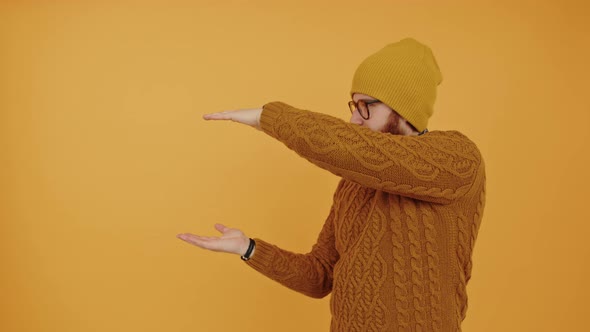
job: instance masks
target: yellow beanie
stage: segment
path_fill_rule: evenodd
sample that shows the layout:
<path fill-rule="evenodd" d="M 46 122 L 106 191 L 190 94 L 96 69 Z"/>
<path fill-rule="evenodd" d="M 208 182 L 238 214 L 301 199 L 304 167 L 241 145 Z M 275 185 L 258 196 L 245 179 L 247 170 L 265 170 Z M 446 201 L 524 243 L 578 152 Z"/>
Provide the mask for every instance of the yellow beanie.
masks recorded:
<path fill-rule="evenodd" d="M 429 47 L 411 38 L 407 38 L 398 42 L 390 44 L 363 61 L 355 72 L 352 84 L 351 94 L 358 93 L 365 94 L 380 100 L 398 113 L 414 126 L 419 132 L 427 128 L 428 120 L 433 112 L 433 107 L 436 97 L 436 88 L 442 81 L 442 75 L 432 52 Z"/>

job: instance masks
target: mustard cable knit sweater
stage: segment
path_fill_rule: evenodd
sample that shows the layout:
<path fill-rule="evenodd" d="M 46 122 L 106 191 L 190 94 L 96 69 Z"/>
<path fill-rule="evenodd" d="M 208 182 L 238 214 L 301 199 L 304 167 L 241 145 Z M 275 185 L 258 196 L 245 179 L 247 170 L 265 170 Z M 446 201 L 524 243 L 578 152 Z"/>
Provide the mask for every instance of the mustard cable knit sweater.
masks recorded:
<path fill-rule="evenodd" d="M 297 109 L 279 102 L 264 105 L 260 120 L 262 130 L 311 162 L 342 178 L 336 190 L 331 210 L 316 243 L 308 254 L 291 253 L 258 238 L 254 257 L 246 263 L 251 267 L 287 287 L 312 297 L 321 298 L 331 293 L 331 331 L 460 331 L 467 309 L 466 285 L 470 278 L 472 266 L 471 256 L 483 213 L 485 198 L 485 174 L 483 160 L 475 144 L 458 131 L 433 131 L 421 136 L 403 136 L 380 133 L 330 116 Z"/>

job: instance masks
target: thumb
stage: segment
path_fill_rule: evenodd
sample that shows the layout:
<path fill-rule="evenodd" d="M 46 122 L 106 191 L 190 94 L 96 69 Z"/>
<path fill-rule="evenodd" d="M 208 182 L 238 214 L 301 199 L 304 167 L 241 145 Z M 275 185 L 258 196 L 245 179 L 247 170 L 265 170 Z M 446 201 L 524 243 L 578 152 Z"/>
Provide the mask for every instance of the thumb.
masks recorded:
<path fill-rule="evenodd" d="M 222 224 L 215 224 L 215 229 L 220 232 L 223 233 L 225 233 L 231 229 L 227 227 Z"/>

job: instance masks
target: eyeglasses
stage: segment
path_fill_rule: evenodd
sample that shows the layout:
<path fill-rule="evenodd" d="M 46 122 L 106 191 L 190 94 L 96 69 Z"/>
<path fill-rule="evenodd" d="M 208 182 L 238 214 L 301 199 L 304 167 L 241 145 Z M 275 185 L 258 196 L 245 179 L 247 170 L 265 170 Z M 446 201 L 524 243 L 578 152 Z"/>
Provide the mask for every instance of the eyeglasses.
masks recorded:
<path fill-rule="evenodd" d="M 349 101 L 348 105 L 351 112 L 352 114 L 353 112 L 358 110 L 359 113 L 363 119 L 368 120 L 370 116 L 369 108 L 368 106 L 375 103 L 379 103 L 382 101 L 378 100 L 360 100 L 358 101 L 359 102 Z"/>

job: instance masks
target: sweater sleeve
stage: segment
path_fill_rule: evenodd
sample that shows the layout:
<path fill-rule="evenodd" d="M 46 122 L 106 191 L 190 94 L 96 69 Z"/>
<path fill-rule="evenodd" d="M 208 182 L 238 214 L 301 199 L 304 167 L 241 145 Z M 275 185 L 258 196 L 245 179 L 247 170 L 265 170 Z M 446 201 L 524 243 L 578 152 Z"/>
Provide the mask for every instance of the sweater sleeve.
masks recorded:
<path fill-rule="evenodd" d="M 399 195 L 432 202 L 447 204 L 464 195 L 469 189 L 475 179 L 481 159 L 479 151 L 473 142 L 457 131 L 435 131 L 419 136 L 406 136 L 377 132 L 356 124 L 352 124 L 328 115 L 297 109 L 281 102 L 275 102 L 264 105 L 260 120 L 262 131 L 277 139 L 301 156 L 313 163 L 343 178 L 367 187 Z"/>
<path fill-rule="evenodd" d="M 314 298 L 323 298 L 332 291 L 333 275 L 333 268 L 340 257 L 335 246 L 334 223 L 334 207 L 332 207 L 316 242 L 309 253 L 303 254 L 295 253 L 282 249 L 263 240 L 256 238 L 256 249 L 252 258 L 245 262 L 259 272 L 293 290 Z"/>

